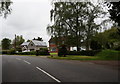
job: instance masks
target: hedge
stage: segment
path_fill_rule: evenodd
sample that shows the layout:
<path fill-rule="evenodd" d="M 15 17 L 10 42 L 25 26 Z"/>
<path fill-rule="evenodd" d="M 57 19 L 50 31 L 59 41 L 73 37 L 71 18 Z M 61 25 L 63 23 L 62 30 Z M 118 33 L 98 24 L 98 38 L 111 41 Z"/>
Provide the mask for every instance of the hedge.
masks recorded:
<path fill-rule="evenodd" d="M 2 54 L 15 55 L 37 55 L 35 54 L 40 55 L 50 55 L 48 51 L 49 50 L 39 51 L 38 50 L 38 54 L 36 51 L 26 52 L 20 52 L 16 53 L 14 49 L 10 49 L 12 50 L 6 50 L 2 51 Z"/>
<path fill-rule="evenodd" d="M 19 52 L 15 54 L 20 55 L 50 55 L 49 52 L 45 51 L 41 51 L 35 52 L 37 51 L 33 51 L 29 52 Z"/>
<path fill-rule="evenodd" d="M 85 56 L 83 55 L 88 56 L 94 56 L 102 50 L 90 50 L 88 51 L 69 51 L 68 50 L 67 55 L 82 55 Z"/>

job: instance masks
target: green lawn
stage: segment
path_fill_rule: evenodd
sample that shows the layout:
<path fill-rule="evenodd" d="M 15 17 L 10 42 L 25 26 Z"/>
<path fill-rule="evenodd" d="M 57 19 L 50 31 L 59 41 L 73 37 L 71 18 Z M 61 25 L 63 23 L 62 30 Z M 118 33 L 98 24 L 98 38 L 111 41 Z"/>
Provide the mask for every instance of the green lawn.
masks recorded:
<path fill-rule="evenodd" d="M 50 55 L 58 55 L 58 53 L 50 53 Z"/>
<path fill-rule="evenodd" d="M 102 51 L 95 56 L 82 56 L 78 55 L 80 56 L 70 55 L 65 56 L 67 57 L 63 57 L 53 56 L 54 57 L 49 56 L 48 58 L 58 59 L 62 59 L 73 60 L 120 60 L 120 56 L 118 55 L 120 55 L 120 51 L 108 50 L 104 50 Z"/>
<path fill-rule="evenodd" d="M 67 55 L 66 57 L 62 57 L 54 56 L 53 57 L 49 56 L 48 58 L 58 59 L 62 59 L 73 60 L 94 60 L 98 59 L 98 57 L 88 56 L 75 56 L 71 55 L 73 56 L 68 55 L 70 56 Z"/>

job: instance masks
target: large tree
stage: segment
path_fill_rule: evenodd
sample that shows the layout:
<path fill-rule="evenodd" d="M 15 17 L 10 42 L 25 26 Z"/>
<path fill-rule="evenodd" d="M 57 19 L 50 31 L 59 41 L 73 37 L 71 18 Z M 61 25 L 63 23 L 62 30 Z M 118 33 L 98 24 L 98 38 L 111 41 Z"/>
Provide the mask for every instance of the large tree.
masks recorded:
<path fill-rule="evenodd" d="M 11 40 L 7 38 L 5 38 L 1 41 L 2 47 L 3 50 L 7 50 L 10 49 L 11 44 Z"/>
<path fill-rule="evenodd" d="M 118 23 L 119 28 L 120 26 L 120 1 L 118 2 L 111 2 L 112 6 L 112 7 L 109 11 L 111 16 L 110 17 L 111 19 Z"/>
<path fill-rule="evenodd" d="M 108 3 L 108 6 L 110 8 L 111 6 L 112 5 L 112 8 L 109 10 L 111 16 L 109 17 L 118 24 L 119 27 L 117 28 L 118 29 L 118 32 L 120 36 L 120 1 L 119 2 L 110 2 L 110 4 Z M 110 5 L 110 4 L 112 4 Z"/>
<path fill-rule="evenodd" d="M 78 51 L 80 50 L 81 45 L 81 41 L 86 40 L 86 46 L 87 50 L 89 49 L 90 41 L 91 38 L 93 34 L 97 31 L 99 27 L 98 28 L 99 24 L 98 26 L 94 21 L 96 17 L 97 18 L 103 14 L 103 11 L 101 10 L 99 5 L 96 6 L 94 5 L 90 2 L 55 2 L 53 5 L 53 9 L 51 11 L 51 20 L 55 21 L 54 22 L 54 24 L 50 26 L 50 24 L 47 28 L 48 32 L 54 37 L 57 37 L 58 38 L 58 42 L 64 43 L 65 44 L 70 43 L 74 41 L 74 45 L 76 46 Z M 72 41 L 70 42 L 68 37 L 71 36 Z M 61 37 L 66 39 L 61 41 L 59 38 L 62 38 Z"/>

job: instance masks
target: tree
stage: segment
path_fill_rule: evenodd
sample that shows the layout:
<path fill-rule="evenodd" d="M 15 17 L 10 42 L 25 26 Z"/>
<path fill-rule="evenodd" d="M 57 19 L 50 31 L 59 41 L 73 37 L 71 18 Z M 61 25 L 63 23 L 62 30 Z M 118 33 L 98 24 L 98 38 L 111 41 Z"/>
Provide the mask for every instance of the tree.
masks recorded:
<path fill-rule="evenodd" d="M 109 10 L 111 16 L 110 17 L 111 19 L 117 23 L 118 23 L 119 28 L 118 26 L 117 30 L 118 29 L 119 36 L 120 34 L 120 1 L 118 2 L 109 2 L 112 4 L 112 9 Z M 111 7 L 109 4 L 108 3 L 108 7 Z"/>
<path fill-rule="evenodd" d="M 112 5 L 112 9 L 109 10 L 111 16 L 110 17 L 111 19 L 118 23 L 118 26 L 120 26 L 120 1 L 118 2 L 110 2 Z"/>
<path fill-rule="evenodd" d="M 66 39 L 64 40 L 58 39 L 58 42 L 62 42 L 57 45 L 62 45 L 62 43 L 66 44 L 69 43 L 73 42 L 73 41 L 69 41 L 69 38 L 67 37 L 72 36 L 70 37 L 74 39 L 74 42 L 74 43 L 77 48 L 77 51 L 79 51 L 81 46 L 81 42 L 82 40 L 86 40 L 86 47 L 88 51 L 90 44 L 90 40 L 91 38 L 99 28 L 100 25 L 98 25 L 93 21 L 97 18 L 103 14 L 103 12 L 99 5 L 94 5 L 90 2 L 55 2 L 53 7 L 54 7 L 51 11 L 51 21 L 54 21 L 54 24 L 50 26 L 49 24 L 47 28 L 48 33 L 54 37 L 60 38 L 62 37 Z"/>
<path fill-rule="evenodd" d="M 52 35 L 53 36 L 59 38 L 67 38 L 64 40 L 62 41 L 64 42 L 60 41 L 60 39 L 58 39 L 58 42 L 62 42 L 57 45 L 62 45 L 62 43 L 66 44 L 68 43 L 72 43 L 70 42 L 72 41 L 68 42 L 69 40 L 69 38 L 67 37 L 72 36 L 71 38 L 74 38 L 74 42 L 77 42 L 75 43 L 77 47 L 78 52 L 80 50 L 81 42 L 82 34 L 81 36 L 82 29 L 83 27 L 81 17 L 85 14 L 81 14 L 83 13 L 82 7 L 86 5 L 86 3 L 74 2 L 76 3 L 68 2 L 56 2 L 54 3 L 54 7 L 51 11 L 51 20 L 54 19 L 54 23 L 55 21 L 54 25 L 50 26 L 47 27 L 48 33 L 49 31 Z M 81 7 L 81 11 L 80 9 Z"/>
<path fill-rule="evenodd" d="M 40 37 L 36 38 L 38 39 L 34 38 L 33 40 L 43 41 L 44 40 Z"/>
<path fill-rule="evenodd" d="M 27 42 L 28 42 L 32 41 L 28 39 Z"/>
<path fill-rule="evenodd" d="M 117 32 L 117 28 L 113 27 L 111 29 L 107 30 L 103 31 L 105 32 L 98 33 L 91 39 L 94 41 L 100 42 L 99 43 L 102 47 L 104 49 L 118 49 L 119 46 L 120 48 L 119 44 L 120 46 L 120 42 L 119 35 Z"/>
<path fill-rule="evenodd" d="M 1 41 L 2 43 L 2 48 L 3 50 L 7 50 L 10 49 L 11 44 L 11 40 L 7 38 L 5 38 Z"/>
<path fill-rule="evenodd" d="M 92 40 L 90 46 L 91 49 L 94 50 L 100 50 L 101 48 L 101 46 L 99 42 L 94 40 Z"/>
<path fill-rule="evenodd" d="M 14 44 L 16 48 L 20 48 L 20 45 L 25 41 L 22 35 L 18 36 L 20 35 L 16 36 L 14 40 L 13 41 L 13 46 Z"/>
<path fill-rule="evenodd" d="M 6 18 L 8 14 L 10 14 L 12 9 L 11 9 L 10 5 L 11 7 L 12 1 L 10 0 L 1 0 L 0 3 L 0 16 L 4 16 Z"/>

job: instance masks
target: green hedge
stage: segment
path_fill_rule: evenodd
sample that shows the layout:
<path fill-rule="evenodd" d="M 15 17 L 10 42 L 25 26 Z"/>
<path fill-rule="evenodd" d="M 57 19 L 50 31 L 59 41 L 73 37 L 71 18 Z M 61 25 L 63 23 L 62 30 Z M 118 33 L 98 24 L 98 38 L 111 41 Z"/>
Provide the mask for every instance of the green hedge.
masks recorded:
<path fill-rule="evenodd" d="M 67 55 L 81 55 L 90 56 L 94 56 L 102 50 L 90 50 L 88 51 L 69 51 L 68 50 Z"/>
<path fill-rule="evenodd" d="M 7 54 L 8 52 L 8 50 L 2 50 L 1 54 L 2 53 L 3 54 Z"/>
<path fill-rule="evenodd" d="M 35 55 L 37 53 L 34 51 L 30 52 L 21 52 L 15 53 L 18 55 Z"/>
<path fill-rule="evenodd" d="M 32 51 L 30 52 L 19 52 L 15 54 L 20 55 L 37 55 L 35 54 L 40 55 L 49 55 L 49 52 L 45 51 L 38 51 L 38 54 L 36 51 Z"/>
<path fill-rule="evenodd" d="M 26 52 L 20 52 L 16 53 L 14 49 L 10 49 L 12 50 L 6 50 L 2 51 L 2 54 L 15 55 L 37 55 L 35 54 L 40 55 L 50 55 L 48 51 L 49 50 L 38 51 L 38 54 L 36 51 Z"/>
<path fill-rule="evenodd" d="M 8 51 L 7 54 L 12 55 L 16 54 L 16 53 L 15 49 L 12 49 Z"/>

